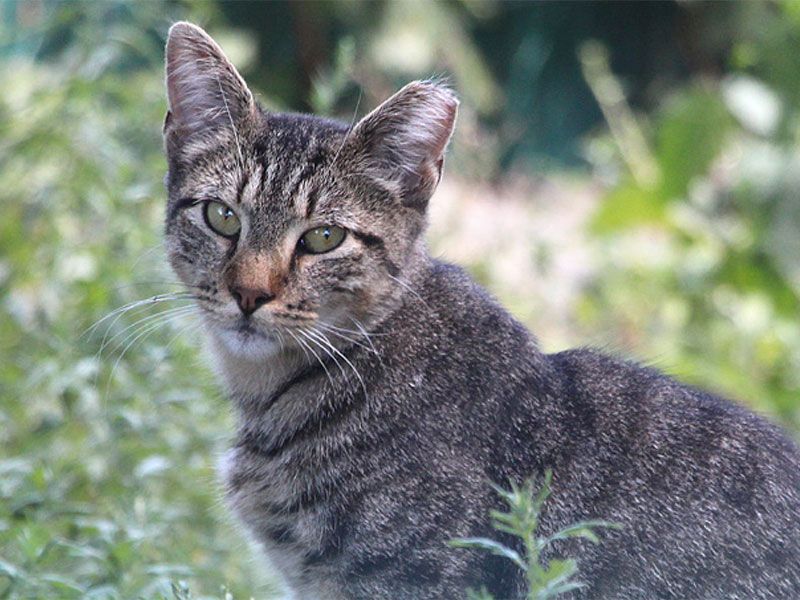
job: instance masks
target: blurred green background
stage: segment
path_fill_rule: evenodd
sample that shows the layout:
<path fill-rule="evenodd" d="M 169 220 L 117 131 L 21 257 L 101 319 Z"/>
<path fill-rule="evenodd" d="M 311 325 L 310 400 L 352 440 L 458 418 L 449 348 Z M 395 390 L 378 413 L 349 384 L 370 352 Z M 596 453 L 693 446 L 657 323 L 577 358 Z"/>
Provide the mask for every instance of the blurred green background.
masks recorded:
<path fill-rule="evenodd" d="M 463 264 L 538 334 L 546 351 L 588 343 L 656 366 L 686 381 L 729 395 L 778 421 L 796 435 L 800 420 L 800 2 L 503 3 L 494 1 L 293 3 L 0 1 L 0 442 L 0 598 L 268 598 L 280 593 L 277 583 L 226 514 L 212 468 L 232 429 L 232 417 L 201 356 L 198 323 L 182 319 L 180 306 L 146 303 L 121 314 L 115 309 L 173 288 L 161 245 L 164 198 L 160 129 L 165 109 L 162 56 L 166 30 L 178 18 L 198 22 L 216 37 L 268 108 L 319 112 L 348 120 L 365 112 L 411 78 L 447 75 L 463 100 L 445 179 L 432 204 L 430 243 L 435 254 Z"/>

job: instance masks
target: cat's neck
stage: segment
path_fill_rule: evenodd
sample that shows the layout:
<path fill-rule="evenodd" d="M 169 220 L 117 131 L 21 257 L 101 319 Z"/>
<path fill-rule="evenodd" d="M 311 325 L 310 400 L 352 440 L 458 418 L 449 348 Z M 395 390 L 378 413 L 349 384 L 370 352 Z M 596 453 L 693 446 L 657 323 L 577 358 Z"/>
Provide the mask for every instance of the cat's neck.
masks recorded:
<path fill-rule="evenodd" d="M 293 373 L 304 366 L 305 357 L 298 351 L 291 348 L 276 349 L 274 353 L 264 356 L 250 357 L 232 352 L 228 346 L 212 332 L 207 338 L 206 346 L 212 367 L 223 383 L 229 396 L 250 398 L 271 396 Z"/>

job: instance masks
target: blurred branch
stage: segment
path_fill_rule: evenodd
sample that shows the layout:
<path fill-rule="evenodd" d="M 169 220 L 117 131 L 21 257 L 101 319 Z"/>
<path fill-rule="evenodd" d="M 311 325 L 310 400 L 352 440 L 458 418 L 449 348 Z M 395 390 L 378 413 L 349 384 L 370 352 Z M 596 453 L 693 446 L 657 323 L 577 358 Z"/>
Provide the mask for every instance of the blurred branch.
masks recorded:
<path fill-rule="evenodd" d="M 342 97 L 355 80 L 354 67 L 356 56 L 356 50 L 355 41 L 350 37 L 344 37 L 338 42 L 333 63 L 330 67 L 319 70 L 311 79 L 310 104 L 314 113 L 324 115 L 334 115 L 337 103 Z"/>
<path fill-rule="evenodd" d="M 599 105 L 612 135 L 619 147 L 623 157 L 637 183 L 643 188 L 650 189 L 656 187 L 660 179 L 660 172 L 658 166 L 632 111 L 626 100 L 622 87 L 611 71 L 608 50 L 598 41 L 589 41 L 582 44 L 578 52 L 579 59 L 584 77 Z"/>

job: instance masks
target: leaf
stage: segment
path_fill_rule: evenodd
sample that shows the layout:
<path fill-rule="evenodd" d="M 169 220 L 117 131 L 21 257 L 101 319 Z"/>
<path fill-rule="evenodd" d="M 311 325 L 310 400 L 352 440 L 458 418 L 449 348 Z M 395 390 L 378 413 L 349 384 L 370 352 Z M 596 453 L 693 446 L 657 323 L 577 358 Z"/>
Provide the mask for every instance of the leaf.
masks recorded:
<path fill-rule="evenodd" d="M 511 489 L 507 490 L 494 483 L 490 483 L 490 485 L 495 492 L 509 504 L 514 504 L 519 491 L 515 483 L 512 480 L 511 485 Z"/>
<path fill-rule="evenodd" d="M 684 198 L 692 181 L 696 178 L 707 173 L 712 163 L 722 150 L 733 120 L 718 93 L 701 89 L 695 89 L 678 95 L 663 111 L 657 124 L 656 157 L 660 173 L 659 183 L 651 188 L 641 186 L 632 178 L 625 179 L 606 196 L 592 219 L 591 230 L 598 234 L 608 234 L 646 224 L 666 224 L 666 208 L 672 201 Z"/>
<path fill-rule="evenodd" d="M 547 570 L 544 573 L 544 585 L 539 597 L 544 598 L 549 598 L 554 597 L 559 594 L 558 590 L 573 584 L 567 581 L 578 571 L 576 560 L 572 559 L 560 560 L 554 559 L 549 562 Z"/>
<path fill-rule="evenodd" d="M 538 513 L 546 500 L 550 496 L 551 490 L 552 474 L 552 470 L 547 469 L 544 476 L 544 481 L 540 488 L 533 505 L 536 513 Z M 526 485 L 528 496 L 532 495 L 532 483 L 529 481 Z"/>
<path fill-rule="evenodd" d="M 480 590 L 475 590 L 472 588 L 467 589 L 467 600 L 494 600 L 493 596 L 486 590 L 485 586 L 481 586 Z"/>
<path fill-rule="evenodd" d="M 606 235 L 641 225 L 662 223 L 665 217 L 665 206 L 661 196 L 641 187 L 631 179 L 615 189 L 604 198 L 592 219 L 591 228 L 594 233 L 601 235 Z"/>
<path fill-rule="evenodd" d="M 490 552 L 495 555 L 510 559 L 522 569 L 527 571 L 527 565 L 520 555 L 514 550 L 506 546 L 499 542 L 486 538 L 457 538 L 447 543 L 454 547 L 480 549 Z"/>
<path fill-rule="evenodd" d="M 547 568 L 544 573 L 548 582 L 561 582 L 570 577 L 577 571 L 577 562 L 573 559 L 553 559 L 549 561 Z"/>
<path fill-rule="evenodd" d="M 54 573 L 42 575 L 41 574 L 40 579 L 48 583 L 56 590 L 60 591 L 62 594 L 68 592 L 76 592 L 82 595 L 86 591 L 85 587 L 70 579 L 62 575 Z"/>
<path fill-rule="evenodd" d="M 24 573 L 21 569 L 10 563 L 1 559 L 0 560 L 0 576 L 5 576 L 12 580 L 19 579 L 23 578 Z"/>
<path fill-rule="evenodd" d="M 621 529 L 619 524 L 601 520 L 588 520 L 579 522 L 569 526 L 546 538 L 539 540 L 539 549 L 543 548 L 554 541 L 570 538 L 583 538 L 587 539 L 593 543 L 599 543 L 600 539 L 593 530 L 595 528 L 602 528 Z"/>
<path fill-rule="evenodd" d="M 542 600 L 556 597 L 569 592 L 586 587 L 586 584 L 579 582 L 566 582 L 555 586 L 546 588 L 543 596 L 539 596 Z"/>
<path fill-rule="evenodd" d="M 495 530 L 513 535 L 518 536 L 522 533 L 518 524 L 512 525 L 506 525 L 502 523 L 496 521 L 493 523 L 493 527 Z"/>
<path fill-rule="evenodd" d="M 712 161 L 718 156 L 733 121 L 718 91 L 696 88 L 675 97 L 662 114 L 658 126 L 656 155 L 661 172 L 661 182 L 659 193 L 665 201 L 685 196 L 688 186 L 694 178 L 707 172 Z"/>
<path fill-rule="evenodd" d="M 506 513 L 494 510 L 490 511 L 490 516 L 494 522 L 496 528 L 501 529 L 500 525 L 512 529 L 511 533 L 518 530 L 522 525 L 522 520 L 519 515 L 514 512 Z"/>

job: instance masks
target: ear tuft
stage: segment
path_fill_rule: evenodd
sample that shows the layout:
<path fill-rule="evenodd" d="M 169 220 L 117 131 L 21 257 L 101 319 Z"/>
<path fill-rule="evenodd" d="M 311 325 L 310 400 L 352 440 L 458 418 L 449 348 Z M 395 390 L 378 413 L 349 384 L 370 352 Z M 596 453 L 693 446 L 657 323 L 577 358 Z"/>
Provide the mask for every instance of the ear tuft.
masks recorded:
<path fill-rule="evenodd" d="M 361 120 L 350 134 L 349 143 L 354 144 L 369 168 L 379 177 L 396 181 L 400 187 L 403 202 L 411 207 L 424 208 L 440 179 L 446 149 L 454 128 L 458 105 L 458 101 L 451 88 L 434 81 L 416 81 L 407 85 Z"/>
<path fill-rule="evenodd" d="M 187 22 L 177 22 L 170 28 L 166 48 L 166 77 L 169 111 L 165 125 L 165 133 L 177 133 L 183 138 L 225 127 L 235 127 L 241 119 L 250 114 L 254 107 L 253 97 L 245 82 L 219 46 L 202 28 Z"/>

